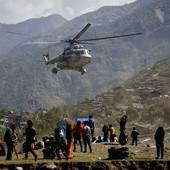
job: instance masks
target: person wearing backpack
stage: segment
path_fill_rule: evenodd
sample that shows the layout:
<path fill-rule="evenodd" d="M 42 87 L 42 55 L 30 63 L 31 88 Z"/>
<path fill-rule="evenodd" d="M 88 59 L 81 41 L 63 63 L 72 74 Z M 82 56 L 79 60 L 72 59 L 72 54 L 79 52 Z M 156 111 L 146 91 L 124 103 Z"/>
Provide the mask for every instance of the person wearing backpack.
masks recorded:
<path fill-rule="evenodd" d="M 63 136 L 61 135 L 60 130 L 59 128 L 55 128 L 54 130 L 55 134 L 55 140 L 52 146 L 52 150 L 55 151 L 56 154 L 59 160 L 61 160 L 60 152 L 61 150 L 61 153 L 65 156 L 65 160 L 68 160 L 69 158 L 67 154 L 67 145 L 65 140 Z"/>
<path fill-rule="evenodd" d="M 6 142 L 7 149 L 7 153 L 6 160 L 12 160 L 12 156 L 14 148 L 14 145 L 16 137 L 15 132 L 16 128 L 16 124 L 14 122 L 13 125 L 12 123 L 8 129 L 7 127 L 4 137 L 4 142 Z"/>

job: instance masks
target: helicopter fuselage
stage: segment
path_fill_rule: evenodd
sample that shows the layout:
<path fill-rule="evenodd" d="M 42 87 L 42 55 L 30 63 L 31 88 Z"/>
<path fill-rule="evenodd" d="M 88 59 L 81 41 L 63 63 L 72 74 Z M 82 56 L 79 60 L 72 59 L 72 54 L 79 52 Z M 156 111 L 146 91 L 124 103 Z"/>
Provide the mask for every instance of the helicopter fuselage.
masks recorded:
<path fill-rule="evenodd" d="M 64 51 L 62 55 L 59 57 L 61 58 L 57 63 L 57 67 L 61 69 L 71 69 L 75 70 L 79 69 L 83 67 L 91 62 L 92 57 L 89 52 L 89 50 L 81 48 L 82 49 L 71 49 Z"/>
<path fill-rule="evenodd" d="M 51 64 L 56 64 L 57 66 L 57 68 L 53 68 L 52 72 L 55 74 L 57 74 L 58 70 L 75 70 L 81 72 L 81 74 L 82 74 L 86 73 L 86 69 L 82 68 L 91 62 L 92 57 L 90 54 L 88 49 L 83 48 L 82 44 L 93 44 L 88 42 L 91 41 L 102 40 L 114 38 L 118 38 L 130 36 L 139 35 L 143 33 L 135 33 L 120 35 L 116 36 L 112 36 L 95 38 L 80 40 L 78 40 L 82 35 L 91 25 L 89 22 L 75 37 L 71 39 L 63 40 L 62 43 L 68 43 L 71 45 L 66 48 L 65 48 L 63 53 L 51 59 L 49 59 L 49 54 L 45 55 L 43 55 L 45 62 L 46 65 Z"/>

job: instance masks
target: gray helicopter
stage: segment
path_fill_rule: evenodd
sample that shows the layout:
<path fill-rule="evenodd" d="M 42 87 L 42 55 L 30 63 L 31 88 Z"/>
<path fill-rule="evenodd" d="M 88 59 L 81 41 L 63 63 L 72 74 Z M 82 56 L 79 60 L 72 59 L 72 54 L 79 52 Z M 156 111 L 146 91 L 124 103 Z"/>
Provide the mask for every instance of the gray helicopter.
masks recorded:
<path fill-rule="evenodd" d="M 90 23 L 87 23 L 85 27 L 73 38 L 71 39 L 63 40 L 59 43 L 68 43 L 69 45 L 68 47 L 64 49 L 63 53 L 62 53 L 55 57 L 51 59 L 50 60 L 49 54 L 43 55 L 44 59 L 46 65 L 53 64 L 57 66 L 52 69 L 52 73 L 57 74 L 58 71 L 63 70 L 73 70 L 78 71 L 82 74 L 86 73 L 86 69 L 84 67 L 91 62 L 92 58 L 92 57 L 88 49 L 84 48 L 82 44 L 93 44 L 95 43 L 90 43 L 90 41 L 94 41 L 107 39 L 124 37 L 131 36 L 139 35 L 143 33 L 135 33 L 122 35 L 106 37 L 97 38 L 89 39 L 78 40 L 91 25 Z M 29 43 L 25 43 L 28 44 L 57 44 L 57 42 L 31 42 Z M 27 34 L 23 34 L 23 33 L 7 31 L 7 33 L 21 35 L 28 36 Z"/>
<path fill-rule="evenodd" d="M 129 36 L 133 36 L 143 34 L 141 33 L 136 33 L 123 35 L 117 36 L 106 37 L 90 39 L 78 40 L 80 37 L 91 25 L 89 22 L 73 39 L 71 39 L 60 41 L 63 43 L 69 43 L 69 47 L 65 48 L 63 53 L 58 56 L 51 59 L 49 58 L 49 54 L 45 55 L 43 55 L 45 62 L 46 65 L 52 64 L 56 64 L 56 67 L 52 69 L 52 73 L 57 74 L 58 71 L 61 70 L 73 70 L 81 72 L 81 74 L 82 74 L 86 73 L 86 69 L 83 67 L 85 66 L 91 62 L 92 57 L 88 49 L 85 49 L 82 44 L 90 44 L 89 41 L 93 41 L 107 39 L 124 37 Z"/>

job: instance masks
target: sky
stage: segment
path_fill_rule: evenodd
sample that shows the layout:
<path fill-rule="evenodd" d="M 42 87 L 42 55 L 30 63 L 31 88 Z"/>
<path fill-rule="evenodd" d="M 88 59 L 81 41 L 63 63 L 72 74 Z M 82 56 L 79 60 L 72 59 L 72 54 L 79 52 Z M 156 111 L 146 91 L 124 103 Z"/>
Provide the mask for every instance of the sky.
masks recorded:
<path fill-rule="evenodd" d="M 39 18 L 43 16 L 45 17 L 54 14 L 58 14 L 69 20 L 88 12 L 91 12 L 98 9 L 103 6 L 118 6 L 134 2 L 136 0 L 0 0 L 0 23 L 13 24 L 21 22 L 31 18 Z"/>

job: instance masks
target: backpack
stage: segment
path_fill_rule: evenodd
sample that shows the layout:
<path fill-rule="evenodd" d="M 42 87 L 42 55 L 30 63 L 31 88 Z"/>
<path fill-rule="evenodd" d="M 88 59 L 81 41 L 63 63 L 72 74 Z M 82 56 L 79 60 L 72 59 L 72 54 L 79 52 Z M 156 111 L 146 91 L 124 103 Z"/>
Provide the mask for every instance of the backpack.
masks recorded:
<path fill-rule="evenodd" d="M 109 157 L 108 159 L 124 159 L 128 157 L 129 153 L 128 148 L 127 147 L 123 147 L 119 148 L 111 147 L 112 148 L 108 149 Z"/>
<path fill-rule="evenodd" d="M 89 119 L 88 121 L 88 125 L 90 128 L 91 129 L 95 128 L 94 127 L 93 128 L 94 124 L 92 119 Z"/>
<path fill-rule="evenodd" d="M 42 153 L 43 151 L 43 159 L 54 159 L 55 155 L 55 151 L 54 153 L 51 149 L 43 149 Z"/>

